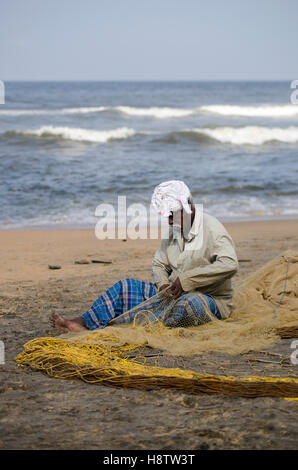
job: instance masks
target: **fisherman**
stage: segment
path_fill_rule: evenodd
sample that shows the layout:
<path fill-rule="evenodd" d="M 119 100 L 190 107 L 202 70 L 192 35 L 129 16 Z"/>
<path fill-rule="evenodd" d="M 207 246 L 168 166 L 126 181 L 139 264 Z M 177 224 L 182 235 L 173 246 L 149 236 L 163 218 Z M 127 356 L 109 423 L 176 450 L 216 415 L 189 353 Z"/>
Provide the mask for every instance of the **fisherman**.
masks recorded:
<path fill-rule="evenodd" d="M 95 301 L 88 311 L 80 317 L 68 321 L 55 312 L 51 315 L 50 320 L 53 327 L 72 332 L 88 329 L 93 330 L 106 327 L 110 321 L 167 288 L 169 293 L 175 301 L 171 312 L 164 321 L 165 325 L 171 327 L 200 325 L 215 319 L 225 319 L 231 315 L 233 294 L 231 279 L 238 270 L 238 263 L 233 241 L 223 225 L 214 217 L 202 211 L 201 207 L 194 204 L 190 190 L 183 181 L 172 180 L 159 184 L 154 191 L 151 203 L 161 216 L 168 218 L 169 227 L 168 236 L 162 239 L 160 247 L 156 252 L 152 264 L 153 282 L 133 279 L 123 279 L 116 283 Z"/>

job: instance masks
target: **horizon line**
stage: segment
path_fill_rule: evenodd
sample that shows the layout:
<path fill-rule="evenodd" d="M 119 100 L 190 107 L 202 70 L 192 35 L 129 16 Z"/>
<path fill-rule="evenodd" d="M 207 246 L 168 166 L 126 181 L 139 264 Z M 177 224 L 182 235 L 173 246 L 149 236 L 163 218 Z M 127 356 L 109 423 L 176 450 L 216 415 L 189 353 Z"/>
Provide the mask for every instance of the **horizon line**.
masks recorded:
<path fill-rule="evenodd" d="M 229 79 L 0 79 L 4 82 L 24 83 L 25 82 L 72 82 L 77 83 L 90 82 L 94 83 L 121 82 L 127 83 L 136 82 L 144 83 L 153 82 L 161 82 L 186 83 L 184 82 L 197 83 L 212 82 L 216 83 L 239 82 L 244 82 L 242 83 L 251 82 L 255 83 L 262 82 L 292 82 L 295 78 L 283 79 L 234 79 Z"/>

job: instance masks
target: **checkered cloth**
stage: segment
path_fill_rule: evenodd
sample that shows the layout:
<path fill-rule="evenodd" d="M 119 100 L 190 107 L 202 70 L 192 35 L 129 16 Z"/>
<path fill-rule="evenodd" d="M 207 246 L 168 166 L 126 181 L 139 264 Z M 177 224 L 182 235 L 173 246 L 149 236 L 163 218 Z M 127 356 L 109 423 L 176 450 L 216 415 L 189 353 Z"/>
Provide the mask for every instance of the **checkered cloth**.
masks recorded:
<path fill-rule="evenodd" d="M 98 298 L 90 308 L 82 317 L 85 327 L 91 330 L 106 327 L 112 318 L 117 318 L 116 323 L 128 323 L 132 322 L 136 314 L 143 309 L 142 303 L 156 294 L 156 290 L 155 285 L 151 282 L 132 279 L 125 279 L 119 281 L 106 291 L 103 295 Z M 184 325 L 190 326 L 202 324 L 211 320 L 209 315 L 206 312 L 206 300 L 208 301 L 211 312 L 218 318 L 221 318 L 220 313 L 213 299 L 208 296 L 200 294 L 184 294 L 176 302 L 170 315 L 164 321 L 165 325 L 172 327 Z M 121 317 L 121 314 L 128 311 L 137 306 L 140 305 L 140 309 L 136 309 L 128 315 Z M 155 310 L 154 319 L 161 317 L 163 312 Z M 157 297 L 154 307 L 158 307 L 160 301 Z"/>
<path fill-rule="evenodd" d="M 99 328 L 103 328 L 108 324 L 110 320 L 135 307 L 156 294 L 156 290 L 154 284 L 148 281 L 143 281 L 132 279 L 124 279 L 116 283 L 97 299 L 86 313 L 82 317 L 84 324 L 88 329 L 93 330 Z"/>

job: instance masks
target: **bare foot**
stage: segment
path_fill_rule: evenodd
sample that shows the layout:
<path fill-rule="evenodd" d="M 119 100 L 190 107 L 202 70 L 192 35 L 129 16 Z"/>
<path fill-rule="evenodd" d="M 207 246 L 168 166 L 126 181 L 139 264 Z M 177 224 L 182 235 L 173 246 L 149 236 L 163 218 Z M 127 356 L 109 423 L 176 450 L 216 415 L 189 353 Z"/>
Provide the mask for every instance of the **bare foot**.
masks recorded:
<path fill-rule="evenodd" d="M 65 320 L 62 316 L 55 312 L 53 312 L 49 319 L 52 326 L 54 328 L 62 329 L 62 330 L 70 332 L 75 332 L 82 331 L 86 329 L 81 318 L 77 318 L 72 320 Z"/>

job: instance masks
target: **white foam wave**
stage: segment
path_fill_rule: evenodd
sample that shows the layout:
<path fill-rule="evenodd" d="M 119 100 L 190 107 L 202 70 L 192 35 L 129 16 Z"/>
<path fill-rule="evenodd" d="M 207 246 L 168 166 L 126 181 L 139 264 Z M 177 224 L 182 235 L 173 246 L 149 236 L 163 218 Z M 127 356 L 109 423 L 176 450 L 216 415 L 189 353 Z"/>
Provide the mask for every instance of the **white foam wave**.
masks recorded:
<path fill-rule="evenodd" d="M 108 109 L 108 108 L 103 106 L 99 106 L 97 107 L 87 107 L 69 108 L 65 108 L 61 110 L 60 109 L 61 114 L 84 114 L 93 113 L 102 112 Z"/>
<path fill-rule="evenodd" d="M 196 132 L 199 134 L 205 135 L 223 143 L 229 143 L 237 145 L 243 145 L 247 144 L 252 145 L 261 145 L 273 141 L 278 141 L 284 143 L 298 143 L 298 127 L 280 128 L 273 128 L 257 126 L 246 126 L 237 128 L 235 127 L 200 128 L 188 129 L 185 131 L 192 132 Z"/>
<path fill-rule="evenodd" d="M 224 105 L 209 105 L 193 108 L 156 107 L 147 107 L 147 108 L 128 106 L 107 106 L 79 107 L 56 109 L 4 109 L 0 110 L 0 115 L 14 116 L 14 117 L 26 115 L 61 115 L 84 114 L 106 112 L 116 112 L 134 117 L 148 117 L 160 119 L 181 118 L 202 113 L 202 111 L 225 116 L 254 117 L 266 117 L 273 118 L 298 116 L 298 106 L 292 105 L 267 105 L 254 106 Z"/>
<path fill-rule="evenodd" d="M 109 108 L 103 107 L 77 107 L 79 108 L 74 108 L 52 109 L 13 109 L 9 110 L 9 109 L 0 110 L 0 115 L 4 115 L 16 117 L 18 116 L 42 115 L 57 115 L 80 114 L 84 114 L 100 112 L 104 111 Z"/>
<path fill-rule="evenodd" d="M 195 134 L 208 137 L 222 143 L 238 145 L 261 145 L 275 141 L 287 144 L 298 143 L 298 127 L 291 127 L 285 128 L 273 127 L 251 126 L 237 127 L 223 126 L 212 128 L 203 127 L 184 129 L 173 133 L 176 134 L 184 133 Z M 103 143 L 113 140 L 130 138 L 138 134 L 143 135 L 160 135 L 160 131 L 137 131 L 132 128 L 123 127 L 109 130 L 97 130 L 80 128 L 47 126 L 43 126 L 38 129 L 28 130 L 16 130 L 5 132 L 6 136 L 21 135 L 44 137 L 55 136 L 70 140 Z"/>
<path fill-rule="evenodd" d="M 118 106 L 114 108 L 114 109 L 122 113 L 130 116 L 145 117 L 152 117 L 160 119 L 171 118 L 176 118 L 189 116 L 195 113 L 197 111 L 194 109 L 185 109 L 165 107 L 157 107 L 141 108 L 126 106 Z"/>
<path fill-rule="evenodd" d="M 225 105 L 210 105 L 206 106 L 201 106 L 201 110 L 226 116 L 254 117 L 271 117 L 275 118 L 282 117 L 289 117 L 298 116 L 298 106 L 292 105 L 271 105 L 249 106 Z"/>
<path fill-rule="evenodd" d="M 136 130 L 124 127 L 110 130 L 100 130 L 102 131 L 79 128 L 61 127 L 47 126 L 43 126 L 40 128 L 35 130 L 19 131 L 14 131 L 14 133 L 22 135 L 35 136 L 41 137 L 52 136 L 56 136 L 71 140 L 78 141 L 86 141 L 90 142 L 103 143 L 107 142 L 111 140 L 120 139 L 125 139 L 133 136 L 136 134 Z"/>
<path fill-rule="evenodd" d="M 108 107 L 102 106 L 96 107 L 80 107 L 74 108 L 52 109 L 30 109 L 0 110 L 0 115 L 14 116 L 14 117 L 26 115 L 65 115 L 80 114 L 97 113 L 107 111 L 115 112 L 133 117 L 149 117 L 161 119 L 186 117 L 196 113 L 196 109 L 184 109 L 165 107 L 156 107 L 142 108 L 127 106 L 112 106 Z"/>

